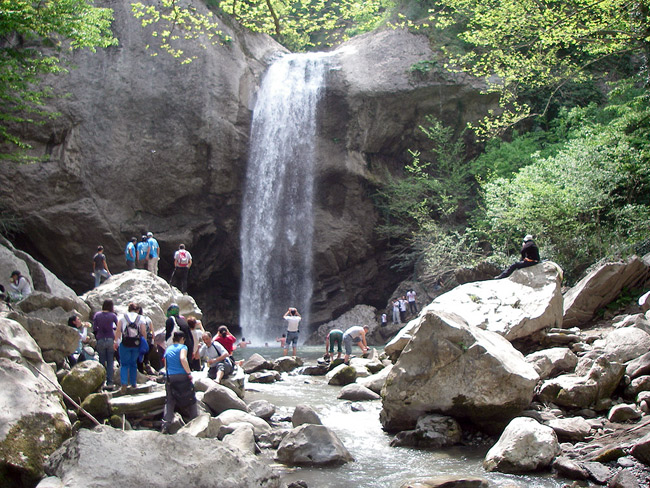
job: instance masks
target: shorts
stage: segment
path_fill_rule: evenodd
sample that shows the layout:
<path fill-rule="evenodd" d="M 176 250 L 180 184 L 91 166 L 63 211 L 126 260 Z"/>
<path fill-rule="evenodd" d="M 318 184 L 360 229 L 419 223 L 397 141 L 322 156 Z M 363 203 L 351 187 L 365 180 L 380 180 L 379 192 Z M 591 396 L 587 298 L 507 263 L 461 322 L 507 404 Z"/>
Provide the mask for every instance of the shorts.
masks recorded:
<path fill-rule="evenodd" d="M 230 375 L 233 371 L 233 366 L 231 360 L 226 360 L 220 362 L 213 366 L 208 370 L 208 378 L 212 379 L 216 379 L 217 371 L 223 371 L 223 376 L 224 378 Z"/>
<path fill-rule="evenodd" d="M 334 352 L 334 346 L 336 343 L 337 347 L 337 351 L 338 353 L 342 352 L 342 348 L 343 334 L 342 332 L 336 332 L 334 333 L 330 333 L 329 336 L 329 352 L 332 353 Z"/>
<path fill-rule="evenodd" d="M 297 346 L 298 339 L 299 335 L 299 331 L 293 331 L 295 332 L 288 331 L 287 334 L 285 345 L 285 347 L 289 347 L 290 345 Z"/>
<path fill-rule="evenodd" d="M 352 348 L 353 344 L 357 344 L 357 343 L 361 342 L 361 337 L 359 337 L 353 338 L 352 336 L 348 335 L 343 335 L 343 340 L 345 348 L 345 353 L 349 356 L 352 352 Z"/>

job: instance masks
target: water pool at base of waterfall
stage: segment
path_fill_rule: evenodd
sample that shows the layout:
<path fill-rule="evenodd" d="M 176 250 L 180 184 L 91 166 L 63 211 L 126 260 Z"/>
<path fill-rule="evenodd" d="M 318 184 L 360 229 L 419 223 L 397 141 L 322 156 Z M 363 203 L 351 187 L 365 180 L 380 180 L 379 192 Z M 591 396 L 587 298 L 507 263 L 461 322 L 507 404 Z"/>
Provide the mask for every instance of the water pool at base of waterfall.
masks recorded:
<path fill-rule="evenodd" d="M 356 461 L 337 467 L 307 468 L 303 467 L 293 468 L 278 464 L 273 460 L 274 450 L 263 450 L 262 456 L 280 473 L 283 486 L 293 481 L 304 480 L 310 488 L 399 488 L 403 483 L 421 478 L 444 475 L 463 476 L 479 476 L 488 480 L 495 486 L 509 485 L 530 488 L 556 488 L 564 485 L 567 481 L 554 478 L 550 475 L 509 475 L 485 472 L 481 465 L 487 449 L 471 448 L 461 446 L 437 450 L 428 450 L 388 446 L 393 436 L 383 431 L 379 419 L 381 401 L 352 402 L 336 399 L 341 387 L 328 385 L 325 377 L 283 373 L 282 381 L 271 384 L 247 383 L 245 402 L 261 399 L 267 400 L 277 407 L 276 416 L 289 418 L 297 404 L 310 405 L 319 415 L 323 424 L 333 430 L 353 456 Z M 255 352 L 270 360 L 282 356 L 282 348 L 274 346 L 239 350 L 234 354 L 239 359 L 247 358 Z M 306 365 L 313 364 L 324 352 L 324 346 L 301 346 L 297 354 L 304 359 Z"/>

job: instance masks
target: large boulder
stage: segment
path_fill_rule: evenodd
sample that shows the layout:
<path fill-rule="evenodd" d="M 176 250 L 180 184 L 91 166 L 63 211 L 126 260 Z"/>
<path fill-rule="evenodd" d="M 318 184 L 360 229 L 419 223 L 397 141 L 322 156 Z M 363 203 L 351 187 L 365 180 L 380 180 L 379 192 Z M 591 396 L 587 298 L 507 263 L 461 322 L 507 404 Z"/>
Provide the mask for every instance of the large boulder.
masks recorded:
<path fill-rule="evenodd" d="M 571 408 L 585 408 L 593 406 L 601 399 L 609 397 L 618 385 L 625 371 L 624 365 L 610 361 L 604 356 L 599 356 L 595 359 L 588 357 L 581 358 L 574 373 L 563 375 L 544 381 L 539 389 L 538 396 L 543 403 L 554 403 L 560 406 Z"/>
<path fill-rule="evenodd" d="M 387 366 L 378 372 L 374 374 L 367 377 L 357 379 L 356 382 L 357 383 L 368 388 L 379 395 L 384 385 L 389 374 L 393 367 L 393 364 Z"/>
<path fill-rule="evenodd" d="M 203 314 L 191 297 L 182 294 L 171 287 L 164 279 L 145 270 L 136 269 L 113 275 L 98 287 L 85 293 L 81 298 L 90 306 L 91 314 L 100 311 L 104 300 L 110 298 L 114 301 L 116 313 L 126 313 L 129 303 L 134 302 L 143 307 L 144 313 L 152 320 L 155 330 L 163 327 L 166 320 L 166 311 L 171 302 L 179 305 L 181 315 L 187 316 L 192 315 L 200 319 Z"/>
<path fill-rule="evenodd" d="M 400 431 L 391 442 L 390 445 L 394 447 L 401 446 L 436 449 L 452 446 L 460 443 L 462 439 L 462 430 L 458 422 L 451 417 L 437 414 L 422 415 L 418 420 L 415 429 L 410 431 Z"/>
<path fill-rule="evenodd" d="M 90 318 L 90 307 L 80 298 L 75 295 L 71 296 L 67 295 L 59 296 L 49 293 L 41 291 L 35 291 L 17 304 L 17 308 L 25 314 L 46 320 L 67 325 L 67 318 L 74 313 L 78 314 L 85 320 Z"/>
<path fill-rule="evenodd" d="M 74 352 L 78 346 L 80 337 L 77 329 L 58 323 L 49 322 L 35 317 L 26 316 L 18 313 L 12 312 L 7 317 L 20 323 L 34 339 L 37 343 L 42 351 L 43 359 L 48 362 L 55 362 L 60 365 L 65 358 Z"/>
<path fill-rule="evenodd" d="M 231 409 L 223 412 L 216 417 L 217 423 L 216 428 L 218 429 L 225 426 L 242 423 L 249 423 L 253 428 L 256 438 L 263 434 L 271 433 L 271 428 L 266 421 L 254 415 L 240 410 Z"/>
<path fill-rule="evenodd" d="M 610 359 L 620 363 L 624 363 L 638 358 L 646 353 L 650 348 L 650 334 L 636 327 L 624 327 L 611 331 L 603 340 L 598 340 L 593 343 L 593 348 L 598 348 L 602 347 L 604 354 Z"/>
<path fill-rule="evenodd" d="M 510 341 L 530 336 L 537 331 L 545 328 L 562 326 L 562 297 L 561 293 L 562 271 L 555 263 L 545 262 L 538 265 L 518 270 L 506 279 L 467 283 L 437 297 L 425 310 L 454 312 L 461 317 L 470 325 L 500 334 Z"/>
<path fill-rule="evenodd" d="M 65 377 L 61 380 L 61 385 L 65 393 L 69 395 L 76 402 L 81 403 L 89 395 L 99 390 L 106 378 L 106 370 L 98 361 L 84 361 L 75 365 Z"/>
<path fill-rule="evenodd" d="M 647 258 L 640 259 L 634 256 L 625 262 L 606 263 L 599 266 L 582 279 L 564 294 L 563 310 L 563 327 L 581 326 L 591 320 L 599 309 L 613 301 L 620 293 L 624 287 L 631 287 L 646 275 L 648 267 Z"/>
<path fill-rule="evenodd" d="M 148 393 L 133 395 L 125 395 L 112 398 L 109 402 L 112 414 L 121 416 L 134 417 L 157 414 L 162 413 L 166 398 L 166 394 L 164 388 Z"/>
<path fill-rule="evenodd" d="M 277 450 L 276 459 L 281 462 L 293 466 L 308 466 L 339 465 L 355 460 L 333 431 L 323 425 L 305 424 L 293 429 L 284 437 Z"/>
<path fill-rule="evenodd" d="M 214 415 L 218 415 L 226 410 L 233 409 L 239 410 L 247 412 L 248 408 L 244 402 L 230 389 L 215 382 L 204 393 L 202 401 L 210 408 Z"/>
<path fill-rule="evenodd" d="M 578 362 L 578 358 L 570 349 L 562 347 L 556 347 L 535 352 L 526 356 L 526 361 L 533 365 L 541 379 L 546 379 L 564 372 L 572 372 L 575 368 Z"/>
<path fill-rule="evenodd" d="M 189 472 L 192 486 L 198 488 L 211 488 L 217 485 L 224 488 L 248 488 L 252 486 L 267 488 L 280 488 L 279 478 L 266 464 L 249 455 L 230 449 L 211 439 L 205 439 L 183 434 L 168 436 L 153 431 L 141 430 L 123 431 L 107 427 L 99 427 L 91 431 L 83 429 L 51 456 L 48 462 L 47 472 L 61 479 L 66 488 L 110 488 L 116 486 L 131 486 L 146 478 L 142 484 L 152 488 L 166 488 L 187 485 Z M 143 471 L 143 467 L 156 467 Z"/>
<path fill-rule="evenodd" d="M 503 426 L 527 407 L 532 399 L 538 376 L 534 369 L 508 341 L 498 334 L 473 327 L 456 314 L 428 310 L 420 316 L 420 323 L 417 332 L 402 353 L 387 378 L 382 394 L 383 409 L 380 416 L 383 427 L 390 431 L 412 429 L 419 417 L 425 413 L 434 412 L 467 419 L 493 430 Z"/>
<path fill-rule="evenodd" d="M 23 486 L 35 484 L 44 474 L 43 463 L 71 434 L 71 425 L 59 392 L 55 387 L 58 383 L 52 368 L 43 361 L 38 346 L 27 332 L 19 323 L 2 317 L 0 321 L 0 409 L 0 478 L 5 486 Z"/>
<path fill-rule="evenodd" d="M 483 463 L 484 468 L 488 471 L 496 471 L 508 473 L 520 473 L 536 471 L 549 467 L 554 458 L 561 452 L 557 437 L 552 428 L 540 424 L 532 418 L 520 417 L 512 420 L 508 425 L 497 442 L 487 453 Z"/>

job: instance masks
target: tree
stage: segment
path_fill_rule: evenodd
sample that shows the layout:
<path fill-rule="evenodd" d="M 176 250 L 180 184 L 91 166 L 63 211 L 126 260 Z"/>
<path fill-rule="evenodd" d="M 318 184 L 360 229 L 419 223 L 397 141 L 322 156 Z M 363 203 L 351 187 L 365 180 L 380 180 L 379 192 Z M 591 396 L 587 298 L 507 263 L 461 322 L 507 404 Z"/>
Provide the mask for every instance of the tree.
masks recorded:
<path fill-rule="evenodd" d="M 524 118 L 545 113 L 548 108 L 548 103 L 537 112 L 519 98 L 523 90 L 550 90 L 549 100 L 570 80 L 581 80 L 590 76 L 589 68 L 605 59 L 619 56 L 640 57 L 639 70 L 645 70 L 646 84 L 650 79 L 647 68 L 650 57 L 650 0 L 487 0 L 443 0 L 432 11 L 431 18 L 439 28 L 459 27 L 463 30 L 458 36 L 473 48 L 464 53 L 448 52 L 450 59 L 447 67 L 465 71 L 486 79 L 488 90 L 500 93 L 502 113 L 491 113 L 481 124 L 482 134 L 490 134 L 515 124 Z"/>
<path fill-rule="evenodd" d="M 97 47 L 106 47 L 118 43 L 111 33 L 112 9 L 94 7 L 91 0 L 45 0 L 40 2 L 28 0 L 0 0 L 0 121 L 0 143 L 7 147 L 13 147 L 14 151 L 4 151 L 0 156 L 5 159 L 18 157 L 14 149 L 28 147 L 20 138 L 14 129 L 18 124 L 37 123 L 44 117 L 54 116 L 42 110 L 44 99 L 51 95 L 51 91 L 40 82 L 45 74 L 59 74 L 67 72 L 66 63 L 66 54 L 74 50 L 87 48 L 94 52 Z"/>
<path fill-rule="evenodd" d="M 303 51 L 315 47 L 330 46 L 339 41 L 348 38 L 348 31 L 356 33 L 367 31 L 375 27 L 383 19 L 382 15 L 392 4 L 391 0 L 245 0 L 227 0 L 223 1 L 207 0 L 207 5 L 221 15 L 231 16 L 250 31 L 267 33 L 290 50 Z M 177 57 L 183 55 L 182 50 L 175 41 L 191 38 L 200 40 L 202 36 L 210 42 L 226 42 L 230 40 L 222 34 L 218 21 L 210 13 L 202 14 L 194 7 L 185 5 L 179 0 L 162 0 L 159 5 L 145 5 L 139 2 L 132 4 L 134 15 L 142 20 L 143 25 L 156 25 L 153 35 L 158 38 L 159 47 Z M 192 58 L 185 58 L 184 62 L 190 62 Z"/>

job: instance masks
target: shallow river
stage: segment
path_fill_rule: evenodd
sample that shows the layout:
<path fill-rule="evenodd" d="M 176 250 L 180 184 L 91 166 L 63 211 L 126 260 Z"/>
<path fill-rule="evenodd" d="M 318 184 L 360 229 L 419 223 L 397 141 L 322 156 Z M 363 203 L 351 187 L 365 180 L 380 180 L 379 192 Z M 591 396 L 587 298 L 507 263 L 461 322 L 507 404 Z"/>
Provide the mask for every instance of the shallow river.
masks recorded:
<path fill-rule="evenodd" d="M 325 468 L 300 468 L 292 469 L 277 465 L 273 465 L 281 474 L 284 483 L 304 479 L 310 488 L 398 488 L 407 480 L 439 475 L 465 475 L 480 476 L 489 480 L 496 486 L 511 484 L 522 487 L 560 487 L 566 483 L 548 476 L 520 476 L 486 473 L 481 466 L 486 450 L 469 449 L 464 447 L 434 451 L 390 447 L 389 443 L 392 437 L 384 432 L 379 421 L 381 401 L 359 402 L 364 411 L 351 411 L 351 402 L 337 399 L 340 387 L 329 386 L 323 376 L 294 375 L 283 373 L 283 381 L 270 384 L 255 384 L 247 383 L 246 402 L 263 398 L 275 405 L 280 416 L 290 416 L 295 406 L 301 403 L 311 406 L 319 415 L 323 424 L 334 430 L 356 461 L 339 467 Z M 236 359 L 243 359 L 256 352 L 268 359 L 275 359 L 283 354 L 279 347 L 249 348 L 235 352 Z M 298 355 L 305 360 L 305 364 L 315 363 L 317 358 L 323 355 L 323 348 L 314 346 L 299 347 Z M 265 450 L 269 463 L 273 464 L 272 450 Z"/>

